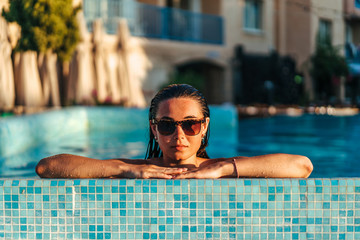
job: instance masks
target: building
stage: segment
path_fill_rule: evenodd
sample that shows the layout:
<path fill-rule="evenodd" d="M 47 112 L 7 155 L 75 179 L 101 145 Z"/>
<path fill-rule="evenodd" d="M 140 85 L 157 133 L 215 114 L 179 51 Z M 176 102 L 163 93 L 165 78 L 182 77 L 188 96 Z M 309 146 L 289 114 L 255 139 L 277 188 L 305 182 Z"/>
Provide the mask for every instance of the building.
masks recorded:
<path fill-rule="evenodd" d="M 344 16 L 346 27 L 346 42 L 352 43 L 355 45 L 360 45 L 360 5 L 359 1 L 353 0 L 344 0 Z"/>
<path fill-rule="evenodd" d="M 345 24 L 343 14 L 344 1 L 335 0 L 304 0 L 300 1 L 294 0 L 275 0 L 275 22 L 276 48 L 281 55 L 289 55 L 296 61 L 298 71 L 305 75 L 305 86 L 306 90 L 310 95 L 310 99 L 314 99 L 314 94 L 313 83 L 309 73 L 310 64 L 309 60 L 316 47 L 316 42 L 318 34 L 322 37 L 329 36 L 333 45 L 343 47 L 345 43 Z"/>
<path fill-rule="evenodd" d="M 348 90 L 351 101 L 354 104 L 359 104 L 358 93 L 359 93 L 360 69 L 360 54 L 359 50 L 360 44 L 360 2 L 356 0 L 344 0 L 344 16 L 346 28 L 345 41 L 346 39 L 345 55 L 347 59 L 350 72 L 353 77 L 348 85 L 350 86 Z"/>
<path fill-rule="evenodd" d="M 84 13 L 88 28 L 92 31 L 92 23 L 95 19 L 102 18 L 110 43 L 112 39 L 111 35 L 116 33 L 117 22 L 123 18 L 127 19 L 130 32 L 141 48 L 149 64 L 135 65 L 133 71 L 141 72 L 143 90 L 148 101 L 152 98 L 159 88 L 168 82 L 171 77 L 177 72 L 183 73 L 192 72 L 196 73 L 192 78 L 203 83 L 203 91 L 210 103 L 217 104 L 234 101 L 234 91 L 238 90 L 234 83 L 234 60 L 235 50 L 238 46 L 242 46 L 245 52 L 250 54 L 269 55 L 275 51 L 281 56 L 289 56 L 296 61 L 296 71 L 304 75 L 305 83 L 305 89 L 310 95 L 310 99 L 314 98 L 313 84 L 309 72 L 309 59 L 315 48 L 318 33 L 323 36 L 330 36 L 333 45 L 343 47 L 346 41 L 356 44 L 360 44 L 360 10 L 355 7 L 355 0 L 232 0 L 82 0 Z M 0 0 L 0 4 L 5 4 L 8 0 Z"/>
<path fill-rule="evenodd" d="M 203 91 L 210 103 L 217 104 L 232 101 L 233 96 L 232 75 L 232 60 L 235 46 L 242 44 L 247 51 L 266 54 L 274 49 L 273 0 L 262 1 L 236 0 L 141 0 L 109 0 L 105 1 L 83 0 L 85 16 L 90 28 L 92 20 L 102 17 L 108 33 L 114 33 L 116 28 L 115 23 L 117 18 L 127 18 L 132 35 L 138 39 L 152 66 L 146 70 L 146 76 L 143 83 L 143 89 L 148 100 L 153 96 L 164 83 L 168 82 L 169 76 L 175 72 L 183 72 L 192 71 L 203 76 L 205 82 Z"/>

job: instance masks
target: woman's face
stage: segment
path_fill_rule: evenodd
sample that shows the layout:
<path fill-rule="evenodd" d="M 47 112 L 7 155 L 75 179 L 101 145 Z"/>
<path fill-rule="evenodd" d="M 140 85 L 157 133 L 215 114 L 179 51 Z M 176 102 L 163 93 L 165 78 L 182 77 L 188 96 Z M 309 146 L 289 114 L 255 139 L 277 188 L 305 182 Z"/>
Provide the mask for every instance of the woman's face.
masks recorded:
<path fill-rule="evenodd" d="M 151 124 L 151 128 L 154 135 L 157 139 L 160 147 L 163 153 L 164 162 L 173 162 L 175 161 L 180 164 L 196 164 L 196 154 L 201 144 L 202 137 L 204 137 L 209 123 L 209 118 L 207 118 L 205 123 L 201 123 L 201 128 L 199 134 L 192 136 L 186 135 L 184 131 L 180 125 L 176 125 L 174 133 L 167 135 L 163 135 L 159 132 L 156 124 Z M 183 97 L 181 98 L 173 98 L 160 102 L 156 116 L 156 121 L 163 120 L 175 121 L 192 120 L 197 120 L 204 119 L 204 115 L 202 113 L 200 104 L 195 100 Z"/>

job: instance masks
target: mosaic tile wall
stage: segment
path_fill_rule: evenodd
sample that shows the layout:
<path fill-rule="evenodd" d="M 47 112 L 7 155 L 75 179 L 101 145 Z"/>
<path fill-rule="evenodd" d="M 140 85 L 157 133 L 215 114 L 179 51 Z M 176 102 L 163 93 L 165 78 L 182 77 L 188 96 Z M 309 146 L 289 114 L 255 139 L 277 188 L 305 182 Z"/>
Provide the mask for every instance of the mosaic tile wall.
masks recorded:
<path fill-rule="evenodd" d="M 51 180 L 29 179 L 16 180 L 0 179 L 0 238 L 11 239 L 360 239 L 360 179 L 233 179 L 211 180 L 101 180 Z"/>

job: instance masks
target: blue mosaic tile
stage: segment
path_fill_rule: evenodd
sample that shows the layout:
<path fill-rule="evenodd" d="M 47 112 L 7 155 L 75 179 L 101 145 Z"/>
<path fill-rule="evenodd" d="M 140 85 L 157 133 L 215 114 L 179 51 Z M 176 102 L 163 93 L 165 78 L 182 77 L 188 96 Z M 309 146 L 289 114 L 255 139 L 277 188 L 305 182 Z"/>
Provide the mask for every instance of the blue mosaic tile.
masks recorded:
<path fill-rule="evenodd" d="M 13 239 L 24 238 L 79 238 L 98 239 L 127 238 L 166 239 L 170 237 L 174 239 L 204 238 L 273 239 L 322 239 L 334 236 L 338 239 L 351 235 L 348 239 L 356 239 L 360 233 L 360 181 L 356 179 L 267 179 L 181 180 L 134 180 L 83 179 L 79 180 L 4 180 L 0 186 L 0 237 Z"/>

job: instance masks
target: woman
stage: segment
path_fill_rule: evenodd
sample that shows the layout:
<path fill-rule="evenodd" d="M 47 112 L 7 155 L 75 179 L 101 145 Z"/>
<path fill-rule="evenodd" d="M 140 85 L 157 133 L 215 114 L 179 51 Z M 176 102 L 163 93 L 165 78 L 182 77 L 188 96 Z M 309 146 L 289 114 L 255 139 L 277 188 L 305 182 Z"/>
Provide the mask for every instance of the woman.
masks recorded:
<path fill-rule="evenodd" d="M 160 91 L 152 100 L 149 112 L 150 137 L 145 160 L 116 159 L 106 160 L 98 160 L 85 157 L 66 154 L 62 154 L 42 159 L 35 168 L 39 177 L 50 178 L 161 178 L 165 179 L 198 178 L 247 177 L 275 177 L 279 178 L 288 177 L 301 178 L 308 177 L 312 171 L 312 162 L 304 156 L 284 154 L 274 154 L 251 157 L 242 157 L 210 159 L 205 150 L 208 143 L 210 115 L 206 100 L 198 90 L 189 85 L 183 84 L 173 84 Z"/>

